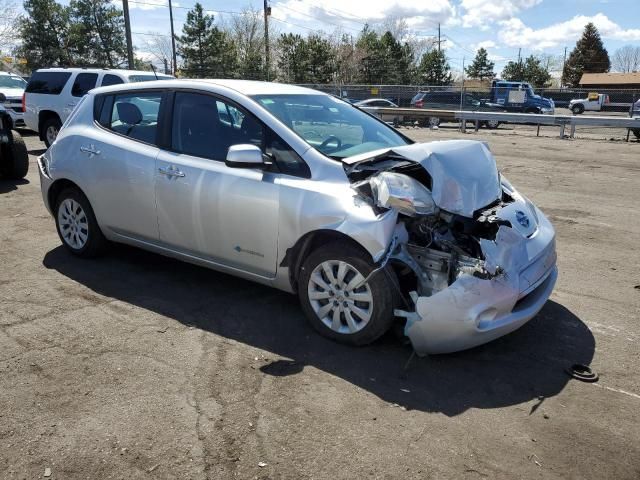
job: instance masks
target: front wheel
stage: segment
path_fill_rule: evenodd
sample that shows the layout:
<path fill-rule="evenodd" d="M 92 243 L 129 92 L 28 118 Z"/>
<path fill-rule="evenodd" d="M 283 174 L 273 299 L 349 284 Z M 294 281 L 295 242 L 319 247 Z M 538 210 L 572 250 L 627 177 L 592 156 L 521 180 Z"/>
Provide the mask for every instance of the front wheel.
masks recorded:
<path fill-rule="evenodd" d="M 499 127 L 500 123 L 500 121 L 494 120 L 489 120 L 484 123 L 484 126 L 489 129 L 496 129 Z"/>
<path fill-rule="evenodd" d="M 97 223 L 94 213 L 88 200 L 85 195 L 75 188 L 70 188 L 62 191 L 56 200 L 55 216 L 57 232 L 64 246 L 74 255 L 87 258 L 94 257 L 103 251 L 107 243 Z"/>
<path fill-rule="evenodd" d="M 574 115 L 578 115 L 583 113 L 584 111 L 584 106 L 581 104 L 575 104 L 571 109 L 571 110 Z"/>
<path fill-rule="evenodd" d="M 313 327 L 324 336 L 341 343 L 353 345 L 364 345 L 373 342 L 387 331 L 393 322 L 394 297 L 391 283 L 388 276 L 395 274 L 389 269 L 381 270 L 368 277 L 375 267 L 368 255 L 353 246 L 342 243 L 332 243 L 315 250 L 304 262 L 299 277 L 298 291 L 302 309 Z"/>

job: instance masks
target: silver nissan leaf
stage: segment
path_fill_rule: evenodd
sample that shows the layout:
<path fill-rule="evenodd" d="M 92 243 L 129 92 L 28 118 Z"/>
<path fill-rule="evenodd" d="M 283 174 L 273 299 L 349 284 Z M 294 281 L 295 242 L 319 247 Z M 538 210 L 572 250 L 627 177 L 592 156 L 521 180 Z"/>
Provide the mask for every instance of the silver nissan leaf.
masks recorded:
<path fill-rule="evenodd" d="M 92 89 L 80 102 L 49 149 L 38 159 L 43 199 L 54 220 L 62 243 L 72 254 L 86 258 L 100 253 L 109 241 L 129 244 L 297 294 L 309 322 L 322 334 L 337 341 L 355 345 L 368 344 L 384 334 L 394 322 L 401 322 L 417 354 L 453 352 L 479 345 L 513 331 L 535 316 L 549 298 L 557 277 L 554 229 L 543 213 L 501 176 L 486 143 L 462 140 L 417 144 L 381 121 L 340 99 L 309 89 L 273 83 L 232 80 L 172 80 Z"/>

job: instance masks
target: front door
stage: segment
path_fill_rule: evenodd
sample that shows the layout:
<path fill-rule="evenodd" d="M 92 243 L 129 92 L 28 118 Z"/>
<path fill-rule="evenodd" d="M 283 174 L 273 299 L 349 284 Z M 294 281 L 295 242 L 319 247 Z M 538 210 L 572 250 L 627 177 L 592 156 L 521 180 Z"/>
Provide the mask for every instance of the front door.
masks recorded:
<path fill-rule="evenodd" d="M 229 146 L 236 144 L 263 144 L 264 127 L 249 114 L 223 99 L 209 95 L 178 91 L 174 98 L 171 134 L 171 151 L 161 150 L 158 156 L 156 174 L 156 198 L 160 241 L 165 245 L 180 252 L 227 266 L 268 277 L 275 276 L 277 258 L 279 187 L 274 174 L 257 169 L 229 168 L 224 163 Z"/>

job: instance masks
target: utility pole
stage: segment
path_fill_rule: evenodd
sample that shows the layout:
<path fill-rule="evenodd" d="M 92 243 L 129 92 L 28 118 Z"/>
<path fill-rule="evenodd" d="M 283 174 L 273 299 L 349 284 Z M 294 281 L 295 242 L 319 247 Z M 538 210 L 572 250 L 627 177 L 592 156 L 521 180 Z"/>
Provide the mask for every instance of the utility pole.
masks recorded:
<path fill-rule="evenodd" d="M 438 24 L 438 50 L 440 53 L 441 49 L 441 26 L 439 22 Z"/>
<path fill-rule="evenodd" d="M 172 4 L 172 0 L 168 0 L 170 19 L 171 43 L 172 41 L 172 60 L 173 66 L 172 64 L 173 75 L 176 75 L 177 67 L 177 61 L 175 41 L 174 26 L 173 17 Z"/>
<path fill-rule="evenodd" d="M 128 63 L 129 69 L 134 70 L 134 62 L 132 42 L 131 27 L 130 23 L 129 10 L 128 0 L 122 0 L 124 17 L 125 29 L 126 38 L 127 54 Z"/>
<path fill-rule="evenodd" d="M 265 48 L 265 65 L 266 73 L 265 71 L 266 80 L 269 81 L 270 79 L 270 55 L 269 38 L 268 21 L 268 17 L 271 13 L 271 9 L 268 5 L 268 0 L 264 0 L 264 26 Z"/>
<path fill-rule="evenodd" d="M 563 68 L 561 78 L 561 83 L 560 87 L 562 88 L 564 85 L 566 61 L 567 48 L 565 45 L 564 51 Z"/>

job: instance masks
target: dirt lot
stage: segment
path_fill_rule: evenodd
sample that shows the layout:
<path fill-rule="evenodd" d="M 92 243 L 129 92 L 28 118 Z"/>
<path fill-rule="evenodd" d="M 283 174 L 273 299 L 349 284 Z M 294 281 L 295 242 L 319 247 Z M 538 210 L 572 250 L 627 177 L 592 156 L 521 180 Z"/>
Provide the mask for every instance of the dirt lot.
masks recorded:
<path fill-rule="evenodd" d="M 548 214 L 557 228 L 560 276 L 554 295 L 539 315 L 522 329 L 491 344 L 462 353 L 414 360 L 404 369 L 412 349 L 391 334 L 374 345 L 358 349 L 339 346 L 316 335 L 306 323 L 293 296 L 235 278 L 126 247 L 115 247 L 107 257 L 85 262 L 72 257 L 63 250 L 41 200 L 35 158 L 44 148 L 35 136 L 27 139 L 32 156 L 28 182 L 0 184 L 0 478 L 41 478 L 49 467 L 53 479 L 99 478 L 288 479 L 398 478 L 497 479 L 533 478 L 640 479 L 640 209 L 640 144 L 597 140 L 609 134 L 571 141 L 554 138 L 558 129 L 548 130 L 549 138 L 536 138 L 532 127 L 507 127 L 491 132 L 461 134 L 452 129 L 404 130 L 417 139 L 477 138 L 487 140 L 506 176 Z M 563 369 L 576 362 L 590 364 L 601 376 L 596 385 L 570 380 Z"/>

